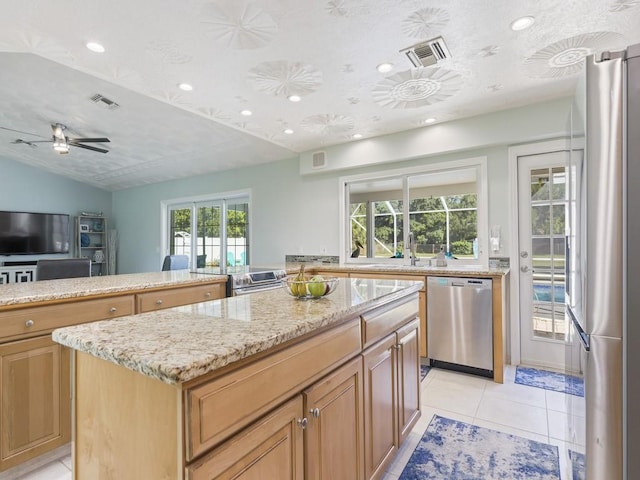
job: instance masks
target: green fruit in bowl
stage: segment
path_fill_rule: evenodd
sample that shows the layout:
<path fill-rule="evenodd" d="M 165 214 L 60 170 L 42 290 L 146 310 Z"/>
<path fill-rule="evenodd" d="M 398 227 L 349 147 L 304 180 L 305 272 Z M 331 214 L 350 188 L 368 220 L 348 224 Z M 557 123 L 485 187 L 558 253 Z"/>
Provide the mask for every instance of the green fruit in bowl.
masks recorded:
<path fill-rule="evenodd" d="M 314 275 L 311 279 L 308 285 L 308 290 L 310 295 L 314 297 L 320 297 L 324 295 L 326 290 L 326 285 L 323 277 L 319 275 Z"/>

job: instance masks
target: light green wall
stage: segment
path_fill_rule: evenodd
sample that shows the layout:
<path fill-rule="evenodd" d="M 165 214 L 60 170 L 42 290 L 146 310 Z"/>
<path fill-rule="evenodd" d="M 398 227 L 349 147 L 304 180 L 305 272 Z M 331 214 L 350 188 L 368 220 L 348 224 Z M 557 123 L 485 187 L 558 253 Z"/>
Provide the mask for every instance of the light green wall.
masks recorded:
<path fill-rule="evenodd" d="M 339 255 L 339 177 L 357 174 L 484 156 L 488 159 L 489 195 L 489 225 L 499 225 L 502 229 L 501 257 L 510 254 L 510 213 L 508 148 L 515 143 L 533 142 L 566 135 L 566 121 L 570 112 L 567 98 L 555 101 L 463 120 L 447 129 L 455 132 L 465 150 L 420 156 L 415 155 L 424 132 L 418 130 L 385 136 L 375 140 L 389 157 L 400 139 L 415 154 L 402 161 L 396 155 L 385 163 L 362 167 L 363 158 L 352 159 L 349 155 L 355 155 L 352 143 L 330 147 L 330 158 L 341 158 L 341 167 L 326 171 L 300 174 L 306 155 L 273 163 L 114 192 L 113 207 L 120 239 L 118 261 L 118 273 L 159 270 L 165 253 L 161 251 L 161 202 L 177 198 L 250 189 L 252 197 L 251 264 L 282 263 L 286 254 L 316 254 Z M 517 141 L 495 144 L 503 135 L 507 124 Z M 483 138 L 482 131 L 492 135 L 492 139 Z M 424 151 L 432 153 L 431 146 Z M 512 119 L 522 117 L 517 123 Z M 448 144 L 454 141 L 448 136 Z"/>
<path fill-rule="evenodd" d="M 19 211 L 28 211 L 50 213 L 64 213 L 75 217 L 82 211 L 103 212 L 109 220 L 112 216 L 112 196 L 111 192 L 96 188 L 22 163 L 5 157 L 0 157 L 0 210 Z M 63 258 L 67 255 L 31 256 L 24 256 L 19 256 L 0 257 L 0 261 L 15 260 L 31 260 L 48 257 L 55 258 Z M 71 234 L 73 239 L 73 230 Z"/>

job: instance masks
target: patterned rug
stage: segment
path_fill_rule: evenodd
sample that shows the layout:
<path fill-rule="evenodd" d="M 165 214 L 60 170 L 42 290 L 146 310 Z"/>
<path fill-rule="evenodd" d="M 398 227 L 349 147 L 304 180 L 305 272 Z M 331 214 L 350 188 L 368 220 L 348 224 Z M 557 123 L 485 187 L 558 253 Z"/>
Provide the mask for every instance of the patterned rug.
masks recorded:
<path fill-rule="evenodd" d="M 516 366 L 516 370 L 515 383 L 530 386 L 546 389 L 569 394 L 576 396 L 584 397 L 584 384 L 582 378 L 564 374 L 532 368 Z"/>
<path fill-rule="evenodd" d="M 398 480 L 495 480 L 499 479 L 512 480 L 560 480 L 560 469 L 558 447 L 442 417 L 434 415 L 427 429 L 410 458 Z"/>
<path fill-rule="evenodd" d="M 585 458 L 584 454 L 569 449 L 569 457 L 571 462 L 572 478 L 574 480 L 586 480 Z"/>
<path fill-rule="evenodd" d="M 421 382 L 423 380 L 429 372 L 431 368 L 430 366 L 421 364 L 420 367 Z"/>

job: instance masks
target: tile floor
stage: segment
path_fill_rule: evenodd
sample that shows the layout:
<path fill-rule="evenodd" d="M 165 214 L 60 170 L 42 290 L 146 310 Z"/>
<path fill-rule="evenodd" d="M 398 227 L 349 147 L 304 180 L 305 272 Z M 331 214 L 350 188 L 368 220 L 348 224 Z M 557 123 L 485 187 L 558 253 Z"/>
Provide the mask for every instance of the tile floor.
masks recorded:
<path fill-rule="evenodd" d="M 565 394 L 521 385 L 514 383 L 515 367 L 506 368 L 504 384 L 496 384 L 490 380 L 440 369 L 432 369 L 422 384 L 422 416 L 385 475 L 384 480 L 397 480 L 417 444 L 434 414 L 454 419 L 558 446 L 560 453 L 561 480 L 572 480 L 570 467 L 567 454 L 567 448 L 584 453 L 584 445 L 567 444 L 564 437 L 566 419 Z M 39 469 L 23 476 L 18 480 L 72 480 L 70 456 L 50 463 Z"/>

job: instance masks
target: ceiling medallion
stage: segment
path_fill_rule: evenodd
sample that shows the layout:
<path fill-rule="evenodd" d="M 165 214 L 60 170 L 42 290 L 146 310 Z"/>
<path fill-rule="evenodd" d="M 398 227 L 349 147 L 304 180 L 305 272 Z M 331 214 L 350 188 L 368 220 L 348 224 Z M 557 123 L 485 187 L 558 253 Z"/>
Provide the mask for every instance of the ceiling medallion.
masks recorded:
<path fill-rule="evenodd" d="M 206 31 L 211 34 L 218 40 L 225 43 L 230 47 L 240 49 L 253 49 L 262 47 L 271 42 L 278 32 L 278 26 L 269 14 L 251 3 L 240 1 L 226 2 L 224 5 L 208 3 L 203 6 L 201 23 Z"/>
<path fill-rule="evenodd" d="M 160 59 L 163 63 L 170 64 L 184 64 L 189 63 L 193 58 L 189 55 L 181 52 L 173 45 L 167 41 L 150 41 L 146 47 L 146 51 L 150 54 Z"/>
<path fill-rule="evenodd" d="M 383 106 L 394 108 L 416 108 L 433 104 L 445 100 L 454 95 L 462 88 L 462 78 L 458 73 L 443 69 L 422 68 L 408 70 L 386 78 L 375 86 L 372 93 L 374 101 Z"/>
<path fill-rule="evenodd" d="M 327 3 L 325 8 L 330 15 L 340 17 L 347 16 L 348 12 L 346 5 L 347 4 L 346 0 L 331 0 L 327 2 Z"/>
<path fill-rule="evenodd" d="M 640 0 L 617 0 L 609 9 L 609 11 L 614 13 L 623 11 L 634 7 L 640 4 Z"/>
<path fill-rule="evenodd" d="M 593 32 L 572 37 L 556 42 L 540 50 L 524 61 L 533 77 L 548 78 L 555 78 L 574 75 L 582 69 L 583 65 L 582 59 L 600 49 L 613 49 L 617 43 L 621 49 L 624 45 L 624 39 L 622 35 L 612 32 Z"/>
<path fill-rule="evenodd" d="M 449 23 L 450 17 L 446 10 L 438 8 L 424 8 L 413 13 L 402 22 L 402 32 L 411 37 L 424 39 L 435 34 L 439 34 L 445 26 Z"/>
<path fill-rule="evenodd" d="M 264 62 L 251 69 L 248 74 L 248 80 L 253 83 L 257 90 L 265 93 L 277 96 L 282 95 L 286 97 L 292 94 L 304 96 L 314 92 L 322 85 L 323 80 L 321 72 L 314 67 L 310 65 L 298 62 L 283 61 L 278 61 Z"/>
<path fill-rule="evenodd" d="M 302 120 L 300 124 L 302 128 L 312 133 L 327 135 L 338 134 L 346 132 L 354 128 L 355 122 L 353 118 L 344 115 L 330 114 L 320 114 L 308 117 Z"/>

